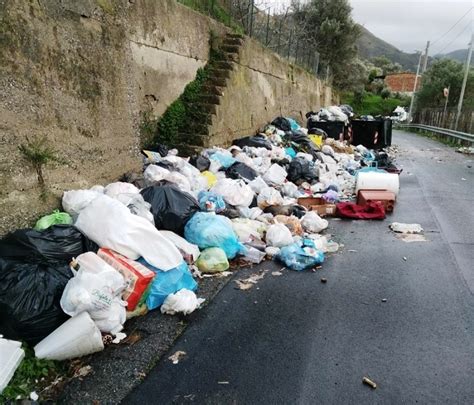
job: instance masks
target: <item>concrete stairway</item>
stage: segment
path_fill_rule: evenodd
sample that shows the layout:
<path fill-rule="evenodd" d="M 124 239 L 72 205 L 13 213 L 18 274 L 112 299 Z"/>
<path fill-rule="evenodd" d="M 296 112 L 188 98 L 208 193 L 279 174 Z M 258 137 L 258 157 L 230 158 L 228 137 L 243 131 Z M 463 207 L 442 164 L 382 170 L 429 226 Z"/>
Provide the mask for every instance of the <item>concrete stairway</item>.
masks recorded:
<path fill-rule="evenodd" d="M 217 112 L 217 107 L 220 103 L 228 81 L 239 60 L 239 52 L 244 40 L 243 36 L 239 34 L 228 33 L 216 52 L 219 56 L 218 60 L 211 61 L 206 67 L 208 71 L 208 77 L 203 85 L 197 102 L 193 104 L 191 110 L 193 111 L 191 123 L 186 131 L 179 136 L 180 142 L 178 148 L 184 152 L 192 152 L 209 146 L 209 130 L 213 123 L 213 119 Z"/>

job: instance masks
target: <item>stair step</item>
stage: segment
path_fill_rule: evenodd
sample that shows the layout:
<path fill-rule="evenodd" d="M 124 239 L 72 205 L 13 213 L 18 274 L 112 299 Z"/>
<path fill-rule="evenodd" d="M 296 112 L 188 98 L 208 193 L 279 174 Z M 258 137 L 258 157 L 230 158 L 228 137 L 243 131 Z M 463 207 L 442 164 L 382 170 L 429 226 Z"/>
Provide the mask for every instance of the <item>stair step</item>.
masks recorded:
<path fill-rule="evenodd" d="M 191 113 L 190 119 L 205 125 L 211 125 L 213 120 L 213 115 L 206 112 L 201 111 L 197 108 L 194 108 L 197 105 L 193 105 L 193 111 Z"/>
<path fill-rule="evenodd" d="M 236 46 L 240 46 L 242 45 L 244 41 L 243 38 L 240 38 L 228 37 L 224 39 L 223 44 L 225 45 Z"/>
<path fill-rule="evenodd" d="M 224 53 L 222 57 L 223 59 L 223 61 L 234 62 L 238 62 L 239 58 L 239 55 L 235 53 Z"/>
<path fill-rule="evenodd" d="M 215 94 L 201 94 L 199 97 L 200 101 L 201 101 L 208 104 L 213 104 L 217 105 L 220 104 L 220 96 L 219 96 Z"/>
<path fill-rule="evenodd" d="M 213 68 L 209 70 L 209 72 L 211 77 L 215 77 L 226 78 L 224 79 L 230 78 L 230 71 L 226 69 Z"/>
<path fill-rule="evenodd" d="M 229 53 L 233 53 L 238 54 L 240 49 L 240 46 L 232 45 L 226 45 L 224 44 L 219 48 L 223 51 Z"/>
<path fill-rule="evenodd" d="M 201 102 L 194 103 L 190 105 L 190 107 L 203 114 L 215 115 L 217 112 L 217 105 L 215 104 L 209 104 L 201 101 Z"/>
<path fill-rule="evenodd" d="M 211 84 L 206 84 L 202 86 L 202 92 L 206 94 L 212 94 L 220 96 L 223 96 L 224 92 L 224 87 Z"/>
<path fill-rule="evenodd" d="M 236 65 L 237 64 L 231 61 L 219 61 L 215 63 L 215 67 L 219 69 L 233 70 Z"/>
<path fill-rule="evenodd" d="M 199 121 L 194 121 L 190 123 L 189 128 L 189 132 L 191 133 L 193 132 L 204 135 L 209 135 L 209 132 L 210 126 L 206 124 Z"/>
<path fill-rule="evenodd" d="M 226 36 L 228 38 L 233 38 L 244 39 L 245 37 L 244 35 L 235 33 L 227 33 Z"/>
<path fill-rule="evenodd" d="M 213 76 L 207 79 L 207 83 L 208 82 L 212 85 L 213 85 L 221 87 L 225 87 L 227 83 L 227 78 L 223 77 L 219 77 Z"/>

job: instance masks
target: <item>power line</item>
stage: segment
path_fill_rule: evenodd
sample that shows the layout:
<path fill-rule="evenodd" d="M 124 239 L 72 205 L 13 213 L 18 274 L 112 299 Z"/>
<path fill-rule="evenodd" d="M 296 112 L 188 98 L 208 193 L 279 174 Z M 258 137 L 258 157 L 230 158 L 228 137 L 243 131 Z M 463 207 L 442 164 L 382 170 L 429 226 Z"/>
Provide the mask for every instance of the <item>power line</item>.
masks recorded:
<path fill-rule="evenodd" d="M 437 40 L 433 41 L 431 45 L 433 45 L 439 41 L 443 38 L 450 32 L 451 32 L 454 27 L 461 21 L 462 21 L 467 14 L 472 11 L 474 7 L 471 7 L 454 25 L 450 27 L 448 31 L 447 31 L 440 37 Z"/>
<path fill-rule="evenodd" d="M 457 40 L 467 29 L 468 28 L 471 26 L 471 22 L 469 22 L 459 34 L 449 43 L 439 51 L 437 53 L 433 53 L 435 54 L 433 55 L 440 54 Z"/>

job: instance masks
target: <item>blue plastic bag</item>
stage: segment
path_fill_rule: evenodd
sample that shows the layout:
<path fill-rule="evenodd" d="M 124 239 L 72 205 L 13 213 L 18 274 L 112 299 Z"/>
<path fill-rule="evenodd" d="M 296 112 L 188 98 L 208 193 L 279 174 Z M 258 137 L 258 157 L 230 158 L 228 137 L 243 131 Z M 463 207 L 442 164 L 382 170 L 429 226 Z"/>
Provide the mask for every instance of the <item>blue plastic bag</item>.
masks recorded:
<path fill-rule="evenodd" d="M 285 151 L 286 155 L 292 158 L 295 158 L 297 153 L 292 147 L 289 147 L 285 148 Z"/>
<path fill-rule="evenodd" d="M 198 197 L 199 205 L 201 210 L 211 212 L 220 212 L 226 209 L 226 205 L 222 197 L 218 194 L 206 191 L 199 191 Z"/>
<path fill-rule="evenodd" d="M 186 240 L 191 243 L 198 245 L 200 249 L 212 247 L 218 247 L 224 250 L 228 259 L 232 259 L 245 248 L 241 245 L 229 219 L 223 216 L 212 213 L 198 212 L 188 221 L 185 227 L 184 234 Z"/>
<path fill-rule="evenodd" d="M 182 289 L 186 289 L 194 291 L 197 289 L 197 283 L 192 276 L 187 264 L 183 261 L 180 265 L 175 268 L 168 271 L 164 271 L 160 270 L 146 262 L 143 258 L 137 260 L 157 274 L 151 283 L 149 289 L 149 293 L 146 300 L 146 304 L 149 310 L 155 309 L 162 305 L 168 295 L 175 293 Z"/>
<path fill-rule="evenodd" d="M 276 258 L 285 264 L 286 267 L 292 270 L 301 271 L 311 268 L 324 262 L 324 252 L 315 249 L 313 243 L 313 247 L 308 246 L 304 247 L 299 243 L 295 243 L 281 248 L 280 252 Z"/>
<path fill-rule="evenodd" d="M 215 160 L 217 161 L 226 169 L 236 162 L 236 160 L 232 157 L 228 155 L 224 154 L 220 152 L 214 152 L 210 157 L 211 160 Z"/>
<path fill-rule="evenodd" d="M 300 129 L 301 128 L 299 124 L 293 119 L 291 118 L 285 117 L 285 118 L 290 124 L 291 129 L 292 131 L 296 131 Z"/>

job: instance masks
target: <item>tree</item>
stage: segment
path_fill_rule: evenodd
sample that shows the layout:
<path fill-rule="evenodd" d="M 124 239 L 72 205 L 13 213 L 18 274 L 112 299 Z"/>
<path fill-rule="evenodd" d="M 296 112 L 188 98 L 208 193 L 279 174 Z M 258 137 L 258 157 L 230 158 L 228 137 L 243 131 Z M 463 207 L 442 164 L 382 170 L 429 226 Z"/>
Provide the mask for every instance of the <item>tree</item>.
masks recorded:
<path fill-rule="evenodd" d="M 360 29 L 353 20 L 351 16 L 352 9 L 347 0 L 310 0 L 310 1 L 294 9 L 294 17 L 297 23 L 304 24 L 305 28 L 305 35 L 310 45 L 318 51 L 324 64 L 328 67 L 334 79 L 334 83 L 337 87 L 342 88 L 347 84 L 347 65 L 354 60 L 357 53 L 355 42 L 360 33 Z"/>
<path fill-rule="evenodd" d="M 463 78 L 463 64 L 450 59 L 442 59 L 433 63 L 423 76 L 422 81 L 422 87 L 417 94 L 416 104 L 418 109 L 429 107 L 440 107 L 444 106 L 445 100 L 443 93 L 444 88 L 450 87 L 448 106 L 454 107 L 458 104 Z M 471 68 L 468 79 L 464 101 L 465 107 L 470 108 L 474 107 L 474 73 Z"/>
<path fill-rule="evenodd" d="M 400 72 L 402 71 L 402 66 L 398 63 L 393 63 L 391 60 L 384 56 L 378 56 L 380 57 L 375 57 L 371 59 L 372 64 L 377 67 L 381 69 L 382 69 L 383 75 Z"/>

